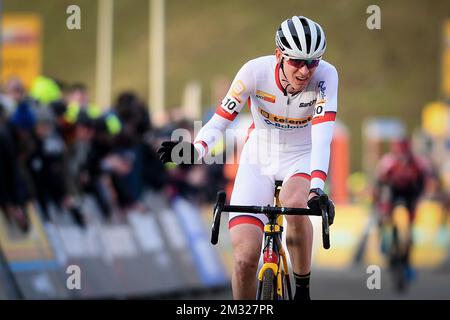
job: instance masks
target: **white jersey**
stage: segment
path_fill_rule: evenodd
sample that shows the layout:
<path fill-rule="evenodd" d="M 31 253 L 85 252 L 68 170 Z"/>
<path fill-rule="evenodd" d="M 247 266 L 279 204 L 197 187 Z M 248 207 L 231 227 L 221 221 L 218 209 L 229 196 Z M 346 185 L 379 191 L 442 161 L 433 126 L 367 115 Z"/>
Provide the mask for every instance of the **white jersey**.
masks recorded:
<path fill-rule="evenodd" d="M 309 172 L 299 172 L 311 180 L 311 188 L 324 188 L 324 183 L 327 176 L 334 122 L 336 118 L 337 104 L 338 74 L 334 66 L 323 60 L 319 64 L 306 88 L 301 92 L 293 95 L 286 92 L 280 84 L 279 73 L 280 66 L 274 55 L 257 58 L 244 64 L 237 74 L 227 94 L 208 123 L 201 129 L 194 141 L 195 146 L 202 157 L 215 146 L 215 135 L 208 134 L 209 129 L 224 131 L 235 118 L 247 102 L 253 118 L 253 123 L 249 131 L 250 136 L 259 134 L 257 129 L 278 130 L 278 141 L 280 153 L 292 154 L 297 152 L 302 154 L 306 149 L 310 154 L 310 165 Z"/>

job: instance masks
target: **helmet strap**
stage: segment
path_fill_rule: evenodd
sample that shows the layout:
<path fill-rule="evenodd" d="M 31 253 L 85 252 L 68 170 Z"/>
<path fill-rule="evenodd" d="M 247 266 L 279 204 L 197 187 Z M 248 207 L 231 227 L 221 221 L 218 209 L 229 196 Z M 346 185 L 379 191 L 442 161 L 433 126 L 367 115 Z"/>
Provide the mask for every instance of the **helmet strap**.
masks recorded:
<path fill-rule="evenodd" d="M 287 96 L 287 86 L 290 86 L 289 81 L 287 81 L 287 77 L 284 71 L 284 66 L 283 61 L 284 63 L 284 58 L 283 56 L 280 62 L 280 68 L 282 72 L 284 77 L 288 83 L 284 89 L 283 87 L 284 93 L 284 95 Z M 278 76 L 279 78 L 279 75 Z M 280 82 L 281 84 L 281 81 Z"/>

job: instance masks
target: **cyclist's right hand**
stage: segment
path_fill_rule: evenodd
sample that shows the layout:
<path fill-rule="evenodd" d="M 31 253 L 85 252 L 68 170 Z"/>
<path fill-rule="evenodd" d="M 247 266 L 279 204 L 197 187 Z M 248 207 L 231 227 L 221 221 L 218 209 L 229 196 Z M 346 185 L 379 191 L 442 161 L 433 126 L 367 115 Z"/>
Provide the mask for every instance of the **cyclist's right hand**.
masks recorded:
<path fill-rule="evenodd" d="M 163 163 L 172 162 L 178 165 L 183 164 L 187 165 L 196 163 L 199 159 L 199 154 L 192 143 L 185 141 L 163 141 L 161 147 L 156 151 L 160 155 L 160 159 Z"/>

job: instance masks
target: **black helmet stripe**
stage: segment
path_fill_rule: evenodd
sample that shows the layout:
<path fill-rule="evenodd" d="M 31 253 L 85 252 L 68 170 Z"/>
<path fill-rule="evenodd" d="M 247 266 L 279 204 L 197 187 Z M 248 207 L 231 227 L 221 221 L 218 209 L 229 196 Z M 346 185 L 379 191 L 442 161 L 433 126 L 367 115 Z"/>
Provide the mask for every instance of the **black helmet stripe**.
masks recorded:
<path fill-rule="evenodd" d="M 278 36 L 283 46 L 289 49 L 292 49 L 286 38 L 283 33 L 281 27 L 280 27 L 277 32 L 278 32 Z"/>
<path fill-rule="evenodd" d="M 297 47 L 301 50 L 302 50 L 300 42 L 298 36 L 297 31 L 293 22 L 290 18 L 287 22 L 288 26 L 289 29 L 292 37 Z"/>
<path fill-rule="evenodd" d="M 320 29 L 318 25 L 316 24 L 315 23 L 317 37 L 315 49 L 314 47 L 314 51 L 316 51 L 317 50 L 319 45 L 321 41 L 322 34 Z"/>
<path fill-rule="evenodd" d="M 305 33 L 306 45 L 307 45 L 306 52 L 309 53 L 311 52 L 311 31 L 309 25 L 307 21 L 303 16 L 300 20 L 303 26 L 304 32 Z"/>

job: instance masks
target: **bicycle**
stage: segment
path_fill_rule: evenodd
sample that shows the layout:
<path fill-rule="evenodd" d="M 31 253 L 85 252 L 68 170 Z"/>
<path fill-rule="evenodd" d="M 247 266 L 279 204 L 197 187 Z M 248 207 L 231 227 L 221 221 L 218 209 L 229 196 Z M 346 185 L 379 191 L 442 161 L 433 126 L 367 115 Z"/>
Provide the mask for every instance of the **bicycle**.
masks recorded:
<path fill-rule="evenodd" d="M 408 288 L 409 280 L 406 271 L 409 264 L 407 253 L 410 240 L 409 239 L 408 231 L 401 227 L 401 226 L 405 224 L 400 221 L 405 218 L 400 215 L 399 207 L 402 207 L 402 203 L 396 203 L 396 204 L 393 210 L 391 223 L 384 225 L 385 231 L 389 237 L 389 241 L 387 247 L 387 259 L 392 279 L 393 286 L 396 291 L 400 293 L 404 292 Z"/>
<path fill-rule="evenodd" d="M 404 197 L 393 198 L 392 192 L 388 186 L 382 186 L 381 191 L 380 202 L 376 207 L 379 217 L 379 223 L 381 238 L 381 252 L 385 257 L 391 276 L 391 280 L 394 290 L 400 293 L 404 292 L 408 288 L 409 280 L 406 272 L 409 265 L 408 256 L 408 250 L 411 244 L 410 233 L 410 225 L 409 218 L 404 210 L 399 209 L 406 208 L 407 201 Z M 393 203 L 390 215 L 388 219 L 384 218 L 380 211 L 382 207 L 388 206 L 391 202 Z"/>
<path fill-rule="evenodd" d="M 327 213 L 328 196 L 324 195 L 319 198 L 321 212 L 315 212 L 308 208 L 296 208 L 280 207 L 279 194 L 281 187 L 281 181 L 276 181 L 275 187 L 274 206 L 253 206 L 225 205 L 226 194 L 222 191 L 217 193 L 217 198 L 213 213 L 213 221 L 211 239 L 211 244 L 216 245 L 218 241 L 221 213 L 224 212 L 236 212 L 260 214 L 265 214 L 268 218 L 268 222 L 264 227 L 264 247 L 262 251 L 263 255 L 263 264 L 259 270 L 258 275 L 258 280 L 256 300 L 292 300 L 292 293 L 289 268 L 287 263 L 286 252 L 282 243 L 283 221 L 283 215 L 313 215 L 322 217 L 322 236 L 323 246 L 326 250 L 330 248 L 328 211 Z"/>

